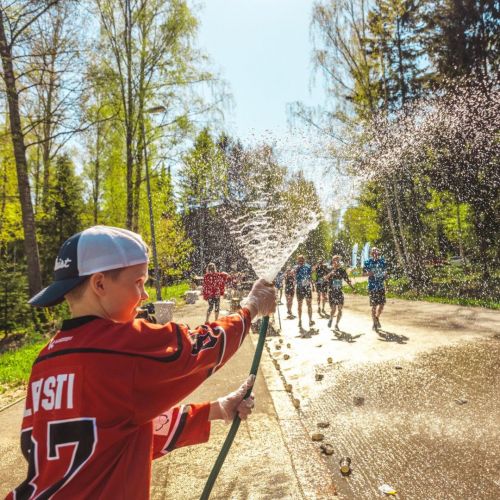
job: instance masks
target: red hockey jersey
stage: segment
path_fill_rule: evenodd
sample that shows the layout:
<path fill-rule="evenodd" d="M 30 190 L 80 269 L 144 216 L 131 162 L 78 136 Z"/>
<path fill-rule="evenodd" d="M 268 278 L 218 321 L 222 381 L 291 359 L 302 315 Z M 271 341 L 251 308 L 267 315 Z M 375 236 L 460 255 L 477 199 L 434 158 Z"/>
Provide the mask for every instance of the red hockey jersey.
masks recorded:
<path fill-rule="evenodd" d="M 21 447 L 29 466 L 26 480 L 8 495 L 9 499 L 147 499 L 151 473 L 151 460 L 179 447 L 205 442 L 210 435 L 209 404 L 175 406 L 226 362 L 238 349 L 249 329 L 250 317 L 248 310 L 244 309 L 238 313 L 192 331 L 180 324 L 154 325 L 139 319 L 129 323 L 116 323 L 92 316 L 77 318 L 65 321 L 62 328 L 40 353 L 32 367 L 21 433 Z"/>
<path fill-rule="evenodd" d="M 211 298 L 220 297 L 224 295 L 225 291 L 225 286 L 226 282 L 230 280 L 230 275 L 224 272 L 212 272 L 210 273 L 206 273 L 204 276 L 202 291 L 203 298 L 207 300 Z"/>

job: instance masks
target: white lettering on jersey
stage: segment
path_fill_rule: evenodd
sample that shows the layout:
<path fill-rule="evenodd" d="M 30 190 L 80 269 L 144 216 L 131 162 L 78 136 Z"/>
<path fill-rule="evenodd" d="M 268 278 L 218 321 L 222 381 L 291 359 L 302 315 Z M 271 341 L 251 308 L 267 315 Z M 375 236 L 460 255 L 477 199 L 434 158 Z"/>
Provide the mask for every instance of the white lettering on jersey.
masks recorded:
<path fill-rule="evenodd" d="M 50 410 L 54 409 L 54 401 L 55 397 L 54 390 L 54 386 L 56 383 L 56 379 L 53 375 L 44 380 L 43 391 L 44 397 L 41 402 L 42 406 L 45 410 Z"/>
<path fill-rule="evenodd" d="M 40 405 L 45 410 L 73 409 L 73 405 L 74 399 L 73 394 L 75 373 L 68 374 L 60 374 L 56 376 L 51 376 L 31 382 L 32 408 L 25 407 L 24 416 L 29 416 L 40 411 Z"/>
<path fill-rule="evenodd" d="M 36 413 L 39 409 L 40 396 L 43 380 L 44 379 L 39 380 L 32 383 L 32 389 L 33 407 L 33 411 Z"/>

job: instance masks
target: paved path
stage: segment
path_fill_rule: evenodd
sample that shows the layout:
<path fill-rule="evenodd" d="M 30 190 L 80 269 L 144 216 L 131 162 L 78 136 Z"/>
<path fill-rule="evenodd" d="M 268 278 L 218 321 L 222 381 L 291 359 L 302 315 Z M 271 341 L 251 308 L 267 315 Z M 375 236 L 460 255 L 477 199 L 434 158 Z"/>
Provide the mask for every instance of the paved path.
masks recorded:
<path fill-rule="evenodd" d="M 356 337 L 353 342 L 339 341 L 327 327 L 327 320 L 313 314 L 319 333 L 308 339 L 300 338 L 296 320 L 282 320 L 282 345 L 277 337 L 268 340 L 269 350 L 285 383 L 293 385 L 293 397 L 301 401 L 300 411 L 304 425 L 313 433 L 318 422 L 325 421 L 331 425 L 324 431 L 325 441 L 332 444 L 335 454 L 325 460 L 337 482 L 340 497 L 358 499 L 380 497 L 378 487 L 386 482 L 398 490 L 398 498 L 425 499 L 500 499 L 500 362 L 500 311 L 390 299 L 381 320 L 385 331 L 393 334 L 389 342 L 372 331 L 367 297 L 346 294 L 346 305 L 341 323 L 341 330 Z M 344 480 L 338 472 L 338 459 L 347 455 L 352 459 L 353 473 Z M 281 318 L 285 317 L 283 305 L 280 309 Z"/>

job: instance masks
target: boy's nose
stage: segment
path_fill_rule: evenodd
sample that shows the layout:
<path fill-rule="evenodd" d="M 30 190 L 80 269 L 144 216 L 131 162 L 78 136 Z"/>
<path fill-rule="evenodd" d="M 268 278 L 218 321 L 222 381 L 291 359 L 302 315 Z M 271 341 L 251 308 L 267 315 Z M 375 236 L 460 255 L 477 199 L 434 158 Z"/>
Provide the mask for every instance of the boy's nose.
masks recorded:
<path fill-rule="evenodd" d="M 149 295 L 145 289 L 143 289 L 141 297 L 142 300 L 147 300 L 149 297 Z"/>

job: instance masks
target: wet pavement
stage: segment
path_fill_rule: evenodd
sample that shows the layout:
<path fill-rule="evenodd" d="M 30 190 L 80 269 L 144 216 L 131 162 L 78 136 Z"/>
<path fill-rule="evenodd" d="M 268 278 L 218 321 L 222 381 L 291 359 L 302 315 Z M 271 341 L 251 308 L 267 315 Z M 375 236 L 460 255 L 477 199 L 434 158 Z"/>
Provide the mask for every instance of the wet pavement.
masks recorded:
<path fill-rule="evenodd" d="M 345 340 L 351 334 L 351 341 L 339 340 L 327 326 L 327 320 L 313 314 L 319 333 L 300 339 L 297 320 L 281 319 L 282 337 L 272 337 L 267 342 L 269 352 L 284 384 L 292 384 L 292 398 L 300 400 L 299 414 L 310 432 L 322 432 L 335 453 L 323 459 L 336 481 L 339 498 L 365 499 L 382 497 L 378 487 L 386 483 L 398 490 L 397 497 L 409 499 L 500 499 L 500 312 L 481 309 L 395 300 L 389 300 L 381 318 L 385 339 L 373 332 L 366 297 L 346 295 L 346 305 L 340 325 Z M 338 462 L 343 455 L 351 458 L 352 473 L 347 479 L 340 475 Z M 329 423 L 327 428 L 317 429 L 320 422 Z M 279 315 L 284 319 L 285 311 L 282 305 Z"/>

